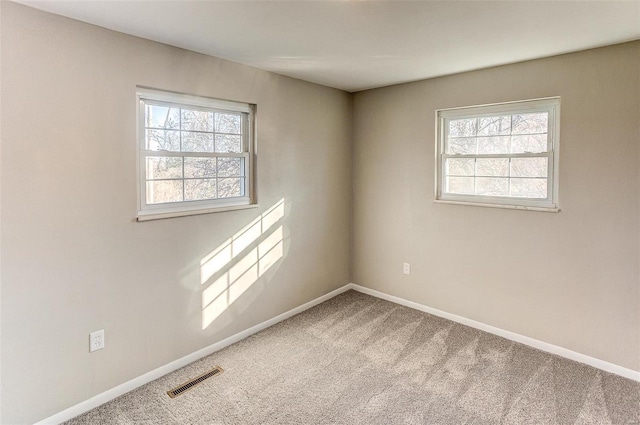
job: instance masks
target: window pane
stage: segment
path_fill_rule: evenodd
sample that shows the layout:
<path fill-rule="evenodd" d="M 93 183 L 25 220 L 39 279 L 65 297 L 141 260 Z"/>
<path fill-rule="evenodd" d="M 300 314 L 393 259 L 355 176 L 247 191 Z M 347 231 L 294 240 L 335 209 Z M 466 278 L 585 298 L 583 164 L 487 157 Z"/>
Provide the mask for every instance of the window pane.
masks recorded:
<path fill-rule="evenodd" d="M 242 178 L 227 178 L 223 179 L 218 179 L 218 197 L 220 198 L 235 197 L 243 195 L 242 190 Z"/>
<path fill-rule="evenodd" d="M 517 197 L 538 198 L 544 199 L 547 198 L 547 179 L 538 179 L 516 178 L 511 178 L 511 196 Z"/>
<path fill-rule="evenodd" d="M 182 130 L 201 131 L 209 131 L 209 132 L 213 130 L 213 113 L 209 112 L 194 110 L 182 109 Z"/>
<path fill-rule="evenodd" d="M 478 177 L 476 180 L 476 194 L 488 196 L 509 196 L 509 178 L 494 178 Z"/>
<path fill-rule="evenodd" d="M 182 158 L 170 157 L 147 157 L 146 162 L 146 179 L 157 179 L 180 178 L 182 177 Z"/>
<path fill-rule="evenodd" d="M 548 158 L 511 158 L 511 177 L 547 177 L 548 167 Z"/>
<path fill-rule="evenodd" d="M 503 176 L 507 177 L 509 174 L 509 158 L 478 158 L 476 161 L 476 176 Z"/>
<path fill-rule="evenodd" d="M 548 148 L 547 138 L 547 134 L 538 134 L 532 135 L 512 136 L 511 147 L 511 153 L 536 153 L 547 152 Z"/>
<path fill-rule="evenodd" d="M 534 113 L 532 114 L 520 114 L 512 116 L 512 127 L 513 125 L 512 133 L 515 134 L 542 133 L 546 133 L 548 126 L 548 113 Z"/>
<path fill-rule="evenodd" d="M 218 177 L 230 177 L 243 176 L 242 169 L 242 158 L 218 158 L 217 162 L 218 166 L 217 172 Z"/>
<path fill-rule="evenodd" d="M 478 119 L 478 126 L 477 133 L 479 136 L 498 135 L 509 135 L 511 131 L 511 116 L 499 116 L 495 117 L 486 117 Z"/>
<path fill-rule="evenodd" d="M 476 118 L 471 119 L 451 120 L 449 122 L 449 137 L 461 137 L 476 136 Z"/>
<path fill-rule="evenodd" d="M 450 158 L 446 160 L 446 175 L 469 176 L 474 176 L 474 168 L 475 158 Z"/>
<path fill-rule="evenodd" d="M 504 136 L 500 137 L 477 137 L 478 145 L 478 154 L 505 154 L 509 152 L 509 136 Z"/>
<path fill-rule="evenodd" d="M 147 181 L 146 184 L 147 188 L 146 195 L 146 200 L 147 204 L 152 204 L 172 202 L 182 202 L 182 188 L 183 180 L 157 180 L 155 181 Z"/>
<path fill-rule="evenodd" d="M 185 157 L 184 162 L 184 168 L 185 178 L 204 177 L 216 177 L 216 158 L 203 158 Z"/>
<path fill-rule="evenodd" d="M 182 152 L 213 152 L 213 133 L 206 133 L 190 132 L 184 131 L 186 132 L 182 132 Z"/>
<path fill-rule="evenodd" d="M 222 133 L 233 133 L 237 134 L 241 133 L 241 114 L 233 114 L 215 113 L 215 131 Z"/>
<path fill-rule="evenodd" d="M 454 194 L 474 194 L 474 177 L 446 177 L 446 192 Z"/>
<path fill-rule="evenodd" d="M 136 92 L 138 103 L 137 123 L 140 133 L 136 143 L 139 154 L 138 165 L 138 220 L 145 220 L 203 212 L 243 208 L 256 201 L 249 196 L 254 192 L 253 185 L 256 181 L 255 170 L 249 167 L 255 153 L 252 105 L 238 102 L 139 88 Z"/>
<path fill-rule="evenodd" d="M 180 125 L 180 119 L 179 108 L 174 108 L 152 105 L 145 105 L 145 126 L 150 127 L 168 129 L 178 129 Z"/>
<path fill-rule="evenodd" d="M 557 165 L 557 141 L 553 129 L 558 122 L 559 98 L 547 98 L 449 109 L 437 111 L 437 147 L 436 167 L 439 175 L 436 199 L 475 203 L 497 204 L 512 207 L 537 207 L 556 211 L 555 191 L 549 188 L 556 188 L 557 182 L 552 180 L 555 175 L 554 169 Z"/>
<path fill-rule="evenodd" d="M 146 149 L 156 151 L 160 150 L 175 151 L 180 151 L 180 132 L 171 130 L 146 130 Z"/>
<path fill-rule="evenodd" d="M 193 200 L 212 199 L 217 198 L 216 187 L 216 179 L 190 179 L 185 181 L 185 201 Z"/>
<path fill-rule="evenodd" d="M 222 153 L 240 153 L 243 151 L 242 146 L 242 140 L 240 135 L 215 134 L 215 152 Z"/>
<path fill-rule="evenodd" d="M 448 139 L 446 154 L 476 154 L 476 138 L 455 138 L 453 139 Z"/>

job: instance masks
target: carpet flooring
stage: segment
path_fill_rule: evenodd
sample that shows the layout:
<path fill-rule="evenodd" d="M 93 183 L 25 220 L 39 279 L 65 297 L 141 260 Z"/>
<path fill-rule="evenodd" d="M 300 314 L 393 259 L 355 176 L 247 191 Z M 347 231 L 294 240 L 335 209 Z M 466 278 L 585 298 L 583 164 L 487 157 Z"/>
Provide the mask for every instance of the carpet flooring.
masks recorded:
<path fill-rule="evenodd" d="M 135 390 L 67 422 L 73 424 L 364 424 L 368 425 L 417 424 L 443 425 L 520 424 L 623 425 L 640 424 L 640 383 L 617 376 L 440 318 L 353 291 L 349 291 L 315 307 Z M 225 371 L 174 399 L 168 398 L 166 391 L 210 369 L 219 364 Z"/>

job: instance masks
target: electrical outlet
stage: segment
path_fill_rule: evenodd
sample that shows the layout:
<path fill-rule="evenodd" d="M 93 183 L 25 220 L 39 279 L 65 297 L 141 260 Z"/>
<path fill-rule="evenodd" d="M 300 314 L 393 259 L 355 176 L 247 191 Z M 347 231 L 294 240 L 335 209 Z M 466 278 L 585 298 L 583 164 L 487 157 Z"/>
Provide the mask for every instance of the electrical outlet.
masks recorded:
<path fill-rule="evenodd" d="M 105 339 L 104 330 L 101 330 L 90 333 L 90 342 L 89 351 L 92 352 L 102 349 L 105 347 Z"/>
<path fill-rule="evenodd" d="M 411 271 L 411 265 L 408 263 L 403 263 L 403 274 L 408 275 L 410 275 Z"/>

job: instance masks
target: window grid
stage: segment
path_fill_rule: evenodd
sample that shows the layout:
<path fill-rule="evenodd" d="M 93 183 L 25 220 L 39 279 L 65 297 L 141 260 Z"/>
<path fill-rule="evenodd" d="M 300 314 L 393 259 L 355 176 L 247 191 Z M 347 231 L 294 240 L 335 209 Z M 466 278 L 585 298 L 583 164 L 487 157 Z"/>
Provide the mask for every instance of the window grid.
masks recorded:
<path fill-rule="evenodd" d="M 436 200 L 452 201 L 465 203 L 492 204 L 526 208 L 535 207 L 557 211 L 557 127 L 559 112 L 559 98 L 550 98 L 528 101 L 437 111 L 437 147 Z M 460 160 L 454 165 L 455 159 L 469 159 L 466 163 Z M 492 164 L 484 160 L 495 160 Z M 480 161 L 484 162 L 481 170 Z"/>
<path fill-rule="evenodd" d="M 147 182 L 181 181 L 181 195 L 178 199 L 155 201 L 150 193 L 148 185 L 146 201 L 148 204 L 188 202 L 197 200 L 243 197 L 245 194 L 244 189 L 245 185 L 238 181 L 239 192 L 233 189 L 231 193 L 227 192 L 225 197 L 220 195 L 224 191 L 221 185 L 221 180 L 227 182 L 246 178 L 243 167 L 245 149 L 242 142 L 243 131 L 243 122 L 242 115 L 231 111 L 213 111 L 191 108 L 177 107 L 171 104 L 160 102 L 145 103 L 145 144 L 149 152 L 161 152 L 164 158 L 180 158 L 181 166 L 181 177 L 167 178 L 149 178 L 147 169 Z M 185 169 L 186 157 L 181 154 L 185 153 L 185 133 L 210 134 L 213 152 L 205 150 L 190 150 L 186 152 L 199 155 L 195 158 L 216 158 L 215 168 L 215 175 L 208 174 L 196 177 L 188 177 Z M 235 136 L 240 136 L 242 153 L 226 152 L 230 157 L 239 159 L 239 169 L 237 174 L 219 176 L 219 168 L 216 135 Z M 170 131 L 176 131 L 179 137 L 179 151 L 175 151 L 163 149 L 149 149 L 150 143 L 147 134 L 147 130 Z M 169 128 L 154 126 L 150 123 L 151 119 L 148 106 L 153 106 L 167 109 L 167 117 L 173 110 L 177 111 L 178 119 L 178 126 Z M 240 132 L 232 132 L 216 131 L 216 114 L 239 117 Z M 204 184 L 210 184 L 211 181 L 215 181 L 215 192 L 199 196 L 195 199 L 187 194 L 188 181 L 196 182 L 200 181 Z M 194 129 L 184 123 L 184 114 L 192 112 L 205 113 L 206 127 L 210 125 L 211 131 Z M 150 166 L 147 161 L 146 167 Z M 232 187 L 237 186 L 232 183 Z"/>
<path fill-rule="evenodd" d="M 495 159 L 496 156 L 488 156 L 477 157 L 465 156 L 465 158 L 474 159 L 474 175 L 457 174 L 453 174 L 445 171 L 445 177 L 449 177 L 474 178 L 474 192 L 468 194 L 478 194 L 477 189 L 477 178 L 488 178 L 506 180 L 507 182 L 507 196 L 512 197 L 521 197 L 511 191 L 511 186 L 512 180 L 542 180 L 547 181 L 549 177 L 533 176 L 528 176 L 524 177 L 520 176 L 511 176 L 511 166 L 513 157 L 504 158 L 509 160 L 506 175 L 499 175 L 479 174 L 477 170 L 477 159 Z M 547 155 L 538 155 L 536 156 L 523 156 L 523 158 L 547 158 Z M 446 158 L 459 158 L 459 156 L 453 155 Z M 514 158 L 519 158 L 519 156 Z"/>
<path fill-rule="evenodd" d="M 138 210 L 138 220 L 142 216 L 162 215 L 169 216 L 193 214 L 227 209 L 254 204 L 255 198 L 252 180 L 253 152 L 252 105 L 149 90 L 139 88 L 138 95 L 139 100 L 140 188 L 140 202 Z"/>

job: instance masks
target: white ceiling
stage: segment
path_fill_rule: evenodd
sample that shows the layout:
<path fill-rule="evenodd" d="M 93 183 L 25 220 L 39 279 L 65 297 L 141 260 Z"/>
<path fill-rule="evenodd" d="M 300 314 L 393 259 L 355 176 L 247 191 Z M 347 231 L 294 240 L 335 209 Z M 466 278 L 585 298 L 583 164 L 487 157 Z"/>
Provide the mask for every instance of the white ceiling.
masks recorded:
<path fill-rule="evenodd" d="M 349 1 L 51 1 L 17 0 L 21 3 L 125 33 L 242 63 L 289 76 L 349 91 L 356 91 L 499 65 L 640 39 L 640 0 L 622 1 L 389 1 L 383 2 Z"/>

